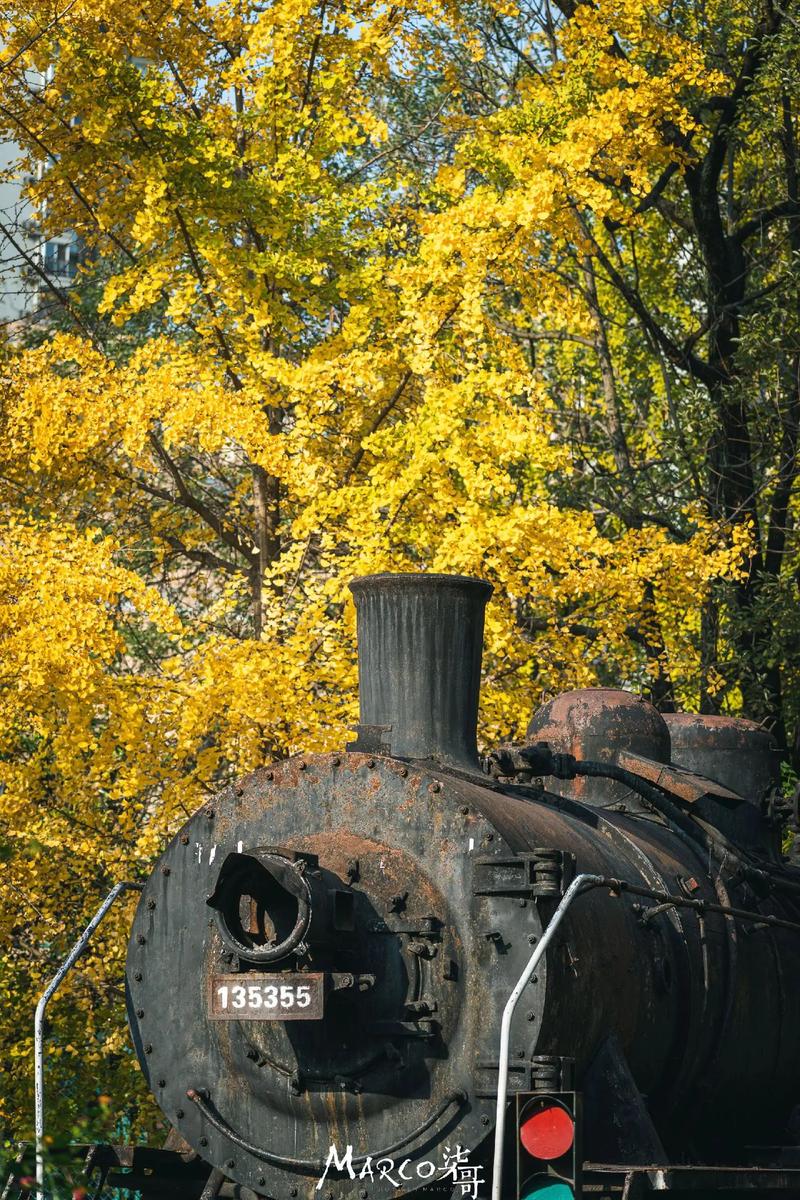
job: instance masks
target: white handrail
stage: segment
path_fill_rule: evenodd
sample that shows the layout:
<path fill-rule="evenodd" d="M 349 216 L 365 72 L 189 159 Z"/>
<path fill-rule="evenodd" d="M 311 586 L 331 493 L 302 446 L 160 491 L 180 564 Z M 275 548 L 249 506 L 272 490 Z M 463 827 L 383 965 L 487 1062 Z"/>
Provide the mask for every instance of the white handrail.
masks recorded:
<path fill-rule="evenodd" d="M 92 934 L 116 900 L 124 891 L 142 891 L 143 884 L 125 881 L 117 884 L 113 887 L 70 951 L 67 957 L 41 996 L 37 1004 L 34 1023 L 35 1091 L 36 1185 L 40 1197 L 44 1192 L 44 1148 L 45 1126 L 44 1073 L 44 1016 L 47 1005 L 65 977 L 87 945 Z"/>
<path fill-rule="evenodd" d="M 492 1200 L 501 1200 L 503 1161 L 503 1148 L 507 1101 L 510 1034 L 512 1020 L 518 1003 L 524 989 L 547 950 L 567 910 L 580 893 L 608 882 L 604 877 L 590 874 L 579 874 L 569 886 L 554 912 L 541 939 L 534 950 L 506 1004 L 502 1015 L 498 1071 L 498 1082 L 492 1186 Z"/>

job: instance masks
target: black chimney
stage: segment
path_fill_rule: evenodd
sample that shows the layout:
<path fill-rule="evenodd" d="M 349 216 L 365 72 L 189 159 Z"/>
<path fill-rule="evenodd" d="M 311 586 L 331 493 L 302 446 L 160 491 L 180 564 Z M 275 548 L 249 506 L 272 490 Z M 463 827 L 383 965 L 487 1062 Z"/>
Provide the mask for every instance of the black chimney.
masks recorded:
<path fill-rule="evenodd" d="M 493 588 L 485 581 L 470 577 L 422 573 L 373 575 L 354 580 L 351 586 L 357 608 L 360 708 L 359 740 L 350 749 L 370 749 L 406 759 L 427 760 L 473 773 L 479 770 L 476 737 L 485 605 Z"/>

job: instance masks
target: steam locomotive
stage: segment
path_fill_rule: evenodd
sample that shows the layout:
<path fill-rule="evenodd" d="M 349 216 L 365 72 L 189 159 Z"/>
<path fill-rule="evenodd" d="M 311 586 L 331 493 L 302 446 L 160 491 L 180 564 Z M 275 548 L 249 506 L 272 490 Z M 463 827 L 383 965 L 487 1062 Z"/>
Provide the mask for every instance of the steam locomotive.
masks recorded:
<path fill-rule="evenodd" d="M 503 746 L 479 760 L 476 735 L 484 612 L 492 588 L 480 579 L 429 574 L 385 574 L 352 583 L 358 618 L 360 717 L 356 740 L 342 753 L 303 755 L 255 772 L 196 812 L 176 835 L 148 877 L 133 923 L 126 970 L 129 1028 L 148 1085 L 173 1130 L 164 1149 L 95 1146 L 88 1165 L 103 1184 L 153 1197 L 389 1200 L 401 1196 L 489 1196 L 530 1200 L 643 1195 L 652 1191 L 800 1196 L 800 1150 L 795 1148 L 800 1064 L 800 873 L 781 856 L 777 755 L 769 734 L 750 722 L 682 714 L 663 716 L 643 698 L 608 688 L 559 695 L 533 715 L 525 744 Z M 501 1054 L 503 1015 L 515 986 L 519 994 Z M 592 880 L 562 914 L 559 908 L 575 879 Z M 526 967 L 545 936 L 550 944 L 526 982 Z"/>

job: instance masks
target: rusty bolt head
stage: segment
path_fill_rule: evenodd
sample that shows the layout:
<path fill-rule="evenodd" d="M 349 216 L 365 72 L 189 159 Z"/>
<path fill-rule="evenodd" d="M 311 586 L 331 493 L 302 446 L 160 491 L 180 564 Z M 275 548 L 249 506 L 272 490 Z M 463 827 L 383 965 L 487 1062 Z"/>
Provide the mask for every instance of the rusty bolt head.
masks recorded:
<path fill-rule="evenodd" d="M 213 808 L 209 807 L 210 808 L 206 808 L 205 813 L 207 819 L 212 820 L 215 816 L 215 812 Z"/>
<path fill-rule="evenodd" d="M 237 797 L 243 796 L 244 790 L 242 785 L 237 785 L 234 790 Z"/>
<path fill-rule="evenodd" d="M 152 1044 L 148 1043 L 144 1045 L 144 1050 L 146 1054 L 151 1054 L 153 1050 L 153 1048 Z"/>
<path fill-rule="evenodd" d="M 404 766 L 400 768 L 399 773 L 400 777 L 405 778 L 408 776 L 408 768 Z"/>
<path fill-rule="evenodd" d="M 441 785 L 438 781 L 434 781 L 430 786 L 430 791 L 433 793 L 437 793 L 441 791 Z"/>
<path fill-rule="evenodd" d="M 337 755 L 331 759 L 331 762 L 334 767 L 338 767 L 341 763 L 341 758 Z"/>
<path fill-rule="evenodd" d="M 147 901 L 147 908 L 150 910 L 154 910 L 156 907 L 156 900 L 152 898 Z"/>
<path fill-rule="evenodd" d="M 167 866 L 163 866 L 161 869 L 162 874 L 165 876 L 169 876 L 171 873 L 171 869 Z"/>
<path fill-rule="evenodd" d="M 303 760 L 301 760 L 298 764 L 298 770 L 303 771 L 307 769 L 307 763 Z"/>
<path fill-rule="evenodd" d="M 469 808 L 465 805 L 461 805 L 458 810 L 461 815 L 465 816 L 469 814 Z"/>
<path fill-rule="evenodd" d="M 146 944 L 146 938 L 142 933 L 137 936 L 137 943 L 141 945 Z"/>
<path fill-rule="evenodd" d="M 183 834 L 180 839 L 181 843 L 181 844 L 186 845 L 189 843 L 189 837 L 187 834 Z"/>
<path fill-rule="evenodd" d="M 140 1008 L 136 1010 L 136 1016 L 140 1019 L 144 1017 L 144 1010 Z"/>
<path fill-rule="evenodd" d="M 141 971 L 136 971 L 133 976 L 134 980 L 138 982 L 142 981 L 143 975 Z"/>
<path fill-rule="evenodd" d="M 266 778 L 269 782 L 270 781 L 274 780 L 274 772 L 269 770 L 266 774 Z"/>

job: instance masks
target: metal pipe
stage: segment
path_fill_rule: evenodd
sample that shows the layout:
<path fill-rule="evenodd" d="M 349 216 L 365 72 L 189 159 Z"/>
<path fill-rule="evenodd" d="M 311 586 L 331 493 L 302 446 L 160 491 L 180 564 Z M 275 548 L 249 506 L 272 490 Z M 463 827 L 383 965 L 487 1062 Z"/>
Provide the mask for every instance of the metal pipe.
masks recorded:
<path fill-rule="evenodd" d="M 492 1200 L 501 1200 L 503 1161 L 503 1147 L 507 1101 L 509 1054 L 511 1023 L 518 1003 L 523 991 L 548 948 L 566 912 L 580 893 L 609 882 L 603 877 L 590 874 L 578 874 L 570 885 L 554 912 L 540 941 L 533 952 L 506 1004 L 502 1015 L 498 1071 L 498 1082 L 492 1187 Z"/>
<path fill-rule="evenodd" d="M 44 1149 L 45 1121 L 43 1040 L 44 1034 L 44 1019 L 46 1007 L 67 974 L 88 944 L 92 934 L 119 896 L 126 891 L 142 891 L 143 883 L 123 881 L 113 887 L 70 951 L 67 957 L 41 996 L 37 1004 L 34 1023 L 36 1177 L 36 1188 L 39 1195 L 44 1195 Z"/>

